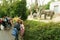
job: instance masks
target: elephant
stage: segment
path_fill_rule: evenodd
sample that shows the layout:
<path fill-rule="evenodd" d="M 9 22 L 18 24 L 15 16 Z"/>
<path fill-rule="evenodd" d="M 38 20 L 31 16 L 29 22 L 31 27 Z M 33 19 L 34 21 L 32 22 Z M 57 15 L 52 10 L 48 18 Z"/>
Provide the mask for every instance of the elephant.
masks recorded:
<path fill-rule="evenodd" d="M 45 19 L 48 17 L 46 16 L 50 16 L 50 19 L 52 19 L 55 13 L 53 12 L 55 11 L 47 10 L 42 10 L 40 13 L 40 19 L 43 13 L 44 15 L 44 19 Z"/>

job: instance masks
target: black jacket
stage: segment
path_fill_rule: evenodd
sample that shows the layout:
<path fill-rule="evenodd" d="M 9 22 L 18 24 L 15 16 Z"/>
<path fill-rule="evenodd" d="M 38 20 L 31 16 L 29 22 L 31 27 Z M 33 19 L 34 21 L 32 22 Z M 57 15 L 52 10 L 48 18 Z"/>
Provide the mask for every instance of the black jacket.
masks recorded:
<path fill-rule="evenodd" d="M 14 26 L 15 29 L 16 27 L 19 32 L 20 29 L 20 24 L 18 23 L 17 22 Z"/>

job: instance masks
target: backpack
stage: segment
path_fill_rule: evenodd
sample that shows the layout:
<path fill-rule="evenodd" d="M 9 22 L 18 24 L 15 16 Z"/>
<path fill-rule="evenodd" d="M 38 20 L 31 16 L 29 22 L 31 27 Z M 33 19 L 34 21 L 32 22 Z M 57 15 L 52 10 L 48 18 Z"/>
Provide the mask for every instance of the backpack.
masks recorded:
<path fill-rule="evenodd" d="M 15 36 L 18 34 L 18 30 L 15 28 L 13 28 L 12 31 L 12 35 Z"/>

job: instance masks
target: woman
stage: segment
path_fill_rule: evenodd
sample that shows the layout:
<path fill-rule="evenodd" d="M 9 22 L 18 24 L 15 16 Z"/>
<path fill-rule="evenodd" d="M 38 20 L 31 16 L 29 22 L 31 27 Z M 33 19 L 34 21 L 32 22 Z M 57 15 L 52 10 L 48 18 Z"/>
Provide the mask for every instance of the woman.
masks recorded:
<path fill-rule="evenodd" d="M 20 34 L 22 40 L 23 38 L 24 32 L 25 30 L 24 25 L 22 20 L 21 19 L 20 26 Z"/>

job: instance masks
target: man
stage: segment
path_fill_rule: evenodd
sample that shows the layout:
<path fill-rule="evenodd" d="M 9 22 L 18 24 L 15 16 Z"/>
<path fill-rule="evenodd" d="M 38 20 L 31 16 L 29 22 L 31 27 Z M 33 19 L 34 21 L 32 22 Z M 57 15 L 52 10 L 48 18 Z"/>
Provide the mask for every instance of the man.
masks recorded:
<path fill-rule="evenodd" d="M 6 16 L 4 16 L 2 20 L 2 24 L 4 27 L 5 30 L 7 28 L 6 23 L 7 23 Z"/>
<path fill-rule="evenodd" d="M 15 23 L 14 28 L 16 28 L 18 31 L 19 33 L 20 29 L 20 20 L 17 20 L 16 25 Z M 19 40 L 18 37 L 18 32 L 15 37 L 15 40 Z"/>

